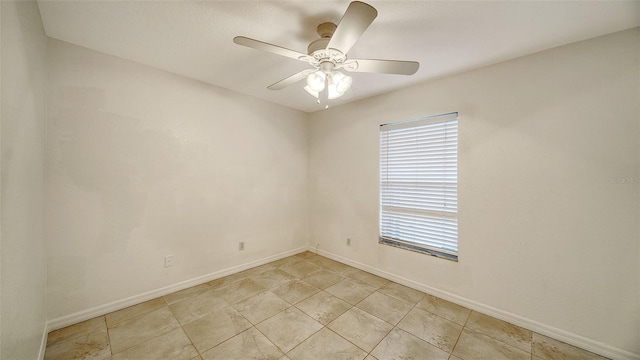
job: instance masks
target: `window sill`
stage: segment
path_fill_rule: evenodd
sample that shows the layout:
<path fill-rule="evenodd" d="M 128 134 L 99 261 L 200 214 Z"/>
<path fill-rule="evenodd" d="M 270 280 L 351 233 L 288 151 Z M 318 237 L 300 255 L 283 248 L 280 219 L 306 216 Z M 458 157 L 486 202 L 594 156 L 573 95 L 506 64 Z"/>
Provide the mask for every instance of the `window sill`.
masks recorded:
<path fill-rule="evenodd" d="M 458 262 L 458 256 L 441 252 L 431 249 L 426 248 L 413 244 L 393 239 L 379 237 L 379 243 L 385 245 L 391 246 L 403 249 L 437 257 L 456 262 Z"/>

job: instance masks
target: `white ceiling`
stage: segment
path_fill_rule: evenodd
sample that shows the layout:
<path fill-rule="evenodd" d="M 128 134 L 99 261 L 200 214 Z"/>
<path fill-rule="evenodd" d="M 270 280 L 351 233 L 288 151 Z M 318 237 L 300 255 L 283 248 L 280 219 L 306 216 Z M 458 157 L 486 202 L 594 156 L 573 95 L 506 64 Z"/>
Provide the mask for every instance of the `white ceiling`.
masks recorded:
<path fill-rule="evenodd" d="M 309 43 L 318 37 L 315 31 L 316 25 L 328 21 L 338 23 L 350 1 L 142 1 L 38 0 L 46 35 L 50 37 L 161 69 L 307 112 L 320 110 L 320 106 L 302 89 L 304 81 L 281 90 L 267 90 L 267 86 L 308 67 L 305 63 L 237 45 L 232 42 L 233 36 L 242 35 L 303 52 Z M 421 63 L 419 71 L 412 76 L 358 73 L 353 75 L 352 94 L 329 103 L 335 105 L 383 93 L 417 83 L 510 59 L 550 48 L 633 27 L 640 26 L 640 2 L 632 1 L 367 1 L 379 11 L 377 18 L 347 55 L 352 58 L 415 60 Z"/>

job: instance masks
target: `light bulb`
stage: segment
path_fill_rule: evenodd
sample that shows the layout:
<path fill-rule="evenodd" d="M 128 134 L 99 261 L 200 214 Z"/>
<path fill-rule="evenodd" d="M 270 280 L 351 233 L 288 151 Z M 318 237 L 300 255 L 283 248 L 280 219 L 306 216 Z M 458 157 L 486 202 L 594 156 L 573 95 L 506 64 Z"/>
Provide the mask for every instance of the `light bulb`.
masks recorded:
<path fill-rule="evenodd" d="M 321 92 L 325 87 L 325 81 L 326 75 L 321 71 L 319 70 L 312 73 L 307 76 L 307 84 L 310 89 L 317 93 Z"/>

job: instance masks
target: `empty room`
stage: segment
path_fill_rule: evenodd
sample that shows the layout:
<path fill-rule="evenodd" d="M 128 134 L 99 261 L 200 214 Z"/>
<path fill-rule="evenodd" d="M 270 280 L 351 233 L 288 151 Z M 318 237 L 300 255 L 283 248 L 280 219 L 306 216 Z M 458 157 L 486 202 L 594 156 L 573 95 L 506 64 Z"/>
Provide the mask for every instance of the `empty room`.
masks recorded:
<path fill-rule="evenodd" d="M 144 359 L 225 360 L 640 360 L 640 1 L 216 1 L 0 0 L 0 360 Z"/>

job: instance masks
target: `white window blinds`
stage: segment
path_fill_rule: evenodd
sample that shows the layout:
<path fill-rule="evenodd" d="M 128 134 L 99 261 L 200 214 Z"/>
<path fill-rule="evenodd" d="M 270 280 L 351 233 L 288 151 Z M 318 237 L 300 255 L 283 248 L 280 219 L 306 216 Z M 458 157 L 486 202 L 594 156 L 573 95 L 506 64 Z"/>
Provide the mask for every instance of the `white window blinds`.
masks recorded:
<path fill-rule="evenodd" d="M 380 242 L 386 244 L 456 260 L 458 248 L 457 221 L 457 141 L 458 127 L 457 112 L 417 120 L 381 125 L 380 130 Z"/>

